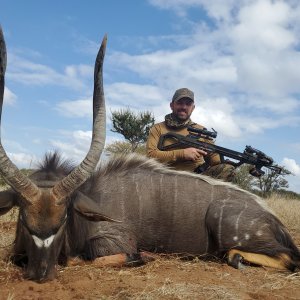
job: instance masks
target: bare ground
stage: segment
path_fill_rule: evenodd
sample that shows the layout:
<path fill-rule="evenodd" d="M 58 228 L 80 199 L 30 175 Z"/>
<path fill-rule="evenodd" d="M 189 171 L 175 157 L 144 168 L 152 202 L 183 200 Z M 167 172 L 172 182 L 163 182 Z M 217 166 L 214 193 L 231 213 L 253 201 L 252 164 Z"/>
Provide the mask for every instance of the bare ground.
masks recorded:
<path fill-rule="evenodd" d="M 8 253 L 14 237 L 14 230 L 15 224 L 14 220 L 8 220 L 2 221 L 0 217 L 0 252 L 1 256 L 0 265 L 0 300 L 7 299 L 107 299 L 226 299 L 300 299 L 300 272 L 293 273 L 258 267 L 247 267 L 242 270 L 236 270 L 219 261 L 209 262 L 196 259 L 192 261 L 185 261 L 175 257 L 162 257 L 144 266 L 133 268 L 96 268 L 92 266 L 75 266 L 58 269 L 58 275 L 56 280 L 41 284 L 30 281 L 24 280 L 22 270 L 3 259 Z M 300 229 L 296 222 L 289 222 L 289 228 L 298 246 L 300 245 Z M 297 208 L 299 212 L 300 203 L 296 203 Z M 279 211 L 283 212 L 282 206 Z"/>

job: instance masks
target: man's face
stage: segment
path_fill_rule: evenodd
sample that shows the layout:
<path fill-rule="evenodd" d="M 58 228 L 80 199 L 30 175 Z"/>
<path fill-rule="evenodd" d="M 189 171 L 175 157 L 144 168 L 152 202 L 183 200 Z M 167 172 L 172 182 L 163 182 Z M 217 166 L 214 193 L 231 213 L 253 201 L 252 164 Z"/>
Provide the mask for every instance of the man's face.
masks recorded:
<path fill-rule="evenodd" d="M 179 120 L 184 121 L 188 120 L 192 113 L 195 107 L 194 103 L 191 99 L 187 98 L 182 98 L 178 100 L 170 103 L 170 106 L 175 117 L 176 116 Z"/>

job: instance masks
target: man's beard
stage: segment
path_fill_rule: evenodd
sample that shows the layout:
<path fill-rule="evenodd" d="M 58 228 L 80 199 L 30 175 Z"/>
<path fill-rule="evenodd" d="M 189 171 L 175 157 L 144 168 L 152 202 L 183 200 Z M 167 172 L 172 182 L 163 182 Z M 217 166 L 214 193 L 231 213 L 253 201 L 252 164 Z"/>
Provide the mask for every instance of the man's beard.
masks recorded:
<path fill-rule="evenodd" d="M 190 117 L 191 114 L 187 114 L 189 113 L 185 110 L 180 110 L 175 113 L 173 113 L 173 115 L 178 121 L 183 122 L 187 121 Z M 182 115 L 181 117 L 180 112 L 184 112 L 185 114 L 183 117 Z"/>

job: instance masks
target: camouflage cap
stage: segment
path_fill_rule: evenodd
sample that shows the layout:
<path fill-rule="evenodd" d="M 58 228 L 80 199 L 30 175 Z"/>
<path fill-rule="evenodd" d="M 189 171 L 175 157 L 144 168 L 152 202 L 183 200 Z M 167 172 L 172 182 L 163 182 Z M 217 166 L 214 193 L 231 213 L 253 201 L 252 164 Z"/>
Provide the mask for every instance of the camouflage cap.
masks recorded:
<path fill-rule="evenodd" d="M 173 96 L 172 101 L 173 102 L 175 102 L 183 98 L 188 98 L 192 100 L 194 103 L 194 93 L 190 90 L 187 88 L 181 88 L 177 90 L 176 90 Z"/>

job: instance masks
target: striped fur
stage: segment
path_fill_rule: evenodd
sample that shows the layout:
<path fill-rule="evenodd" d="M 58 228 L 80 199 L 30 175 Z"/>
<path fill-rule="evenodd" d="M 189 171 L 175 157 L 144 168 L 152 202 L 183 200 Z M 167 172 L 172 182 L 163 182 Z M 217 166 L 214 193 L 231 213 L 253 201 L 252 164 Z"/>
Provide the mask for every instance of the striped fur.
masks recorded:
<path fill-rule="evenodd" d="M 290 257 L 289 270 L 299 266 L 300 254 L 291 237 L 282 223 L 266 206 L 258 196 L 243 190 L 232 184 L 201 175 L 172 170 L 154 160 L 138 155 L 137 154 L 116 156 L 102 165 L 83 189 L 87 193 L 95 200 L 104 212 L 114 218 L 121 219 L 136 236 L 137 244 L 141 249 L 169 252 L 180 252 L 196 254 L 211 254 L 221 257 L 231 249 L 239 249 L 247 252 L 263 254 L 273 257 L 282 257 L 282 254 L 286 254 Z"/>

